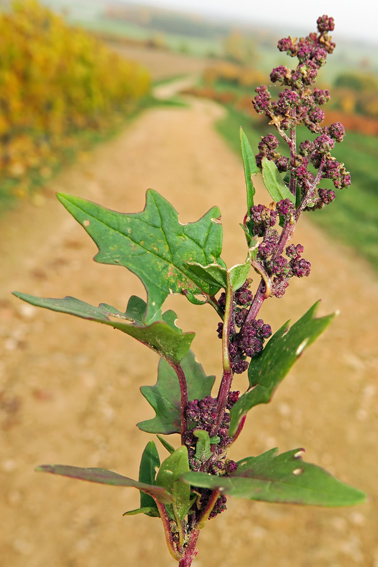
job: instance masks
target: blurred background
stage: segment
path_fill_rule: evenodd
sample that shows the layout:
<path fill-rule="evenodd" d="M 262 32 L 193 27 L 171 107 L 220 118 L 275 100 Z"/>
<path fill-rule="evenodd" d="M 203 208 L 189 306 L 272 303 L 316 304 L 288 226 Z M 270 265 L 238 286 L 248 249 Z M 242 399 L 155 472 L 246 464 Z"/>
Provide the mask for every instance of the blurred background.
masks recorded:
<path fill-rule="evenodd" d="M 248 124 L 252 141 L 257 144 L 262 126 L 250 103 L 255 87 L 265 82 L 272 67 L 286 62 L 287 56 L 276 51 L 277 39 L 286 35 L 305 35 L 320 13 L 329 13 L 337 21 L 334 36 L 337 47 L 320 74 L 319 87 L 331 89 L 332 98 L 326 109 L 326 124 L 341 120 L 349 134 L 342 147 L 342 156 L 359 190 L 358 204 L 350 191 L 340 195 L 338 212 L 330 209 L 312 217 L 337 238 L 358 249 L 374 266 L 378 268 L 378 208 L 376 159 L 378 128 L 378 42 L 375 25 L 378 10 L 371 2 L 363 1 L 353 9 L 336 0 L 304 8 L 299 1 L 287 2 L 283 11 L 280 2 L 270 2 L 268 11 L 263 3 L 247 5 L 243 0 L 233 2 L 156 0 L 147 3 L 112 0 L 17 0 L 2 0 L 0 16 L 1 41 L 0 54 L 0 211 L 16 199 L 29 198 L 66 164 L 83 156 L 88 148 L 114 134 L 129 116 L 155 103 L 151 90 L 156 82 L 188 74 L 192 75 L 190 94 L 213 99 L 225 106 L 228 117 L 218 125 L 219 131 L 235 148 L 238 144 L 236 124 Z M 353 222 L 357 231 L 351 234 L 348 226 Z M 334 154 L 339 158 L 340 148 Z"/>
<path fill-rule="evenodd" d="M 305 3 L 297 1 L 246 2 L 242 0 L 152 0 L 128 2 L 119 0 L 0 0 L 0 518 L 0 567 L 172 566 L 159 522 L 145 516 L 121 518 L 124 511 L 138 507 L 138 493 L 34 474 L 34 467 L 45 462 L 105 467 L 135 478 L 147 438 L 134 424 L 153 415 L 138 387 L 156 382 L 157 356 L 140 345 L 100 325 L 34 308 L 11 296 L 12 289 L 48 297 L 72 295 L 96 305 L 104 301 L 123 310 L 131 294 L 146 295 L 142 286 L 131 273 L 91 262 L 96 248 L 54 198 L 57 190 L 79 195 L 113 209 L 130 212 L 143 210 L 145 189 L 152 186 L 174 204 L 183 223 L 195 220 L 215 204 L 220 206 L 225 234 L 224 258 L 228 262 L 245 261 L 245 241 L 238 224 L 245 214 L 243 173 L 239 147 L 239 128 L 242 124 L 254 149 L 269 129 L 265 119 L 254 114 L 251 103 L 256 86 L 268 84 L 271 68 L 296 63 L 276 49 L 280 37 L 305 35 L 316 30 L 316 18 L 324 14 L 334 17 L 336 50 L 320 73 L 317 87 L 330 89 L 332 98 L 324 108 L 326 124 L 342 121 L 348 134 L 333 152 L 352 174 L 352 187 L 338 192 L 335 204 L 305 216 L 296 236 L 313 265 L 310 279 L 293 283 L 282 301 L 265 301 L 263 317 L 276 331 L 289 317 L 294 321 L 322 296 L 321 315 L 340 308 L 341 315 L 289 374 L 269 407 L 256 408 L 232 457 L 236 459 L 278 446 L 283 451 L 305 446 L 307 458 L 369 494 L 368 504 L 351 509 L 326 510 L 229 500 L 229 512 L 212 521 L 201 536 L 197 567 L 256 565 L 263 567 L 378 567 L 378 461 L 376 453 L 378 405 L 377 369 L 378 279 L 378 67 L 377 4 L 363 0 L 352 5 L 339 1 Z M 167 301 L 179 314 L 179 324 L 185 331 L 198 331 L 193 348 L 208 373 L 219 375 L 220 344 L 216 336 L 217 318 L 205 308 L 193 308 L 178 296 Z M 240 376 L 241 391 L 248 383 Z M 299 137 L 312 135 L 300 129 Z"/>

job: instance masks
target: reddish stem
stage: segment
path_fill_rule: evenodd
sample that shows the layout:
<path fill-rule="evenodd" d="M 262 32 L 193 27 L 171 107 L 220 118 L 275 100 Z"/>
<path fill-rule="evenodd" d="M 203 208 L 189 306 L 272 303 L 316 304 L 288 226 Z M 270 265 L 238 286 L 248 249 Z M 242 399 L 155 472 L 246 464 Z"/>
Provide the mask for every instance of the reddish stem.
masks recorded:
<path fill-rule="evenodd" d="M 224 371 L 221 383 L 219 390 L 217 399 L 218 403 L 217 412 L 217 418 L 210 435 L 215 436 L 223 419 L 227 403 L 229 392 L 232 384 L 233 374 L 231 370 L 228 371 Z"/>
<path fill-rule="evenodd" d="M 245 414 L 240 421 L 236 431 L 233 437 L 233 439 L 232 443 L 234 443 L 236 441 L 240 434 L 244 426 L 246 419 L 247 416 Z"/>
<path fill-rule="evenodd" d="M 184 556 L 180 559 L 179 563 L 179 567 L 191 567 L 192 563 L 198 552 L 196 546 L 200 530 L 195 528 L 191 534 L 189 542 L 186 548 Z"/>
<path fill-rule="evenodd" d="M 170 522 L 164 505 L 156 499 L 154 498 L 156 504 L 159 511 L 160 515 L 162 521 L 167 544 L 169 551 L 172 556 L 176 561 L 180 561 L 181 554 L 177 550 L 175 542 L 173 540 L 171 531 L 170 526 Z"/>
<path fill-rule="evenodd" d="M 188 393 L 186 380 L 184 372 L 181 366 L 172 362 L 173 361 L 168 361 L 172 367 L 175 371 L 177 375 L 179 382 L 181 394 L 181 441 L 184 445 L 183 437 L 186 432 L 187 428 L 186 417 L 186 413 L 188 401 Z"/>
<path fill-rule="evenodd" d="M 255 319 L 265 299 L 265 285 L 262 279 L 254 297 L 250 308 L 244 323 L 243 326 L 249 323 L 254 319 Z"/>

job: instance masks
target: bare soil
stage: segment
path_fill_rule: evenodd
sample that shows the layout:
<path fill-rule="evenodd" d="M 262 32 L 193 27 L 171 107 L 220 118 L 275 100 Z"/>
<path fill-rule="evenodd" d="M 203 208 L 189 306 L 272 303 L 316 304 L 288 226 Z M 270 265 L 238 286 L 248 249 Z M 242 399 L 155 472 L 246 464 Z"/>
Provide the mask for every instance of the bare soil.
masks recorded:
<path fill-rule="evenodd" d="M 155 384 L 158 357 L 130 338 L 107 327 L 32 307 L 9 295 L 12 289 L 49 297 L 72 295 L 96 305 L 103 301 L 123 310 L 131 294 L 146 294 L 138 279 L 125 269 L 93 263 L 96 247 L 54 197 L 56 191 L 73 193 L 126 213 L 143 210 L 145 190 L 151 186 L 165 196 L 180 213 L 181 222 L 195 221 L 216 203 L 222 210 L 225 236 L 224 259 L 230 264 L 245 260 L 245 241 L 239 225 L 245 211 L 244 182 L 241 163 L 214 131 L 213 124 L 223 110 L 209 101 L 193 100 L 190 108 L 148 110 L 115 140 L 95 150 L 86 160 L 64 172 L 32 203 L 24 204 L 1 221 L 0 323 L 1 356 L 0 365 L 0 567 L 85 567 L 172 566 L 176 564 L 167 552 L 159 520 L 144 516 L 122 517 L 122 512 L 139 506 L 138 491 L 95 485 L 33 472 L 37 464 L 52 463 L 105 467 L 136 479 L 142 450 L 151 437 L 136 429 L 135 423 L 154 415 L 139 391 L 140 385 Z M 305 219 L 294 238 L 305 246 L 305 255 L 314 265 L 310 278 L 293 283 L 282 300 L 271 299 L 263 306 L 262 317 L 276 329 L 289 318 L 295 320 L 321 297 L 320 314 L 341 310 L 334 323 L 304 355 L 277 391 L 270 406 L 260 406 L 252 412 L 231 456 L 236 459 L 258 454 L 276 445 L 281 451 L 305 447 L 307 460 L 324 466 L 342 480 L 368 492 L 369 502 L 354 508 L 329 509 L 276 505 L 229 499 L 227 512 L 208 523 L 200 538 L 196 567 L 240 566 L 277 567 L 378 567 L 377 349 L 378 287 L 376 275 L 347 249 L 336 245 Z M 177 311 L 181 328 L 198 332 L 192 348 L 208 373 L 220 374 L 220 343 L 215 334 L 217 319 L 209 307 L 193 307 L 182 297 L 171 297 L 167 305 Z M 236 388 L 245 389 L 246 379 L 236 377 Z"/>

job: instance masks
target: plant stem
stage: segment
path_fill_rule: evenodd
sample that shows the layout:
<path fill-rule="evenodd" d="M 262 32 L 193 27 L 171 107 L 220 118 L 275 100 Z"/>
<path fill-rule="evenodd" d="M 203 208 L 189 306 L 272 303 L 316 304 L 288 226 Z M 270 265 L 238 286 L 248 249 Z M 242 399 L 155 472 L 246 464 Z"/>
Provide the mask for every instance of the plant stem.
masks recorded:
<path fill-rule="evenodd" d="M 171 361 L 168 361 L 176 372 L 179 382 L 181 394 L 181 443 L 184 444 L 183 437 L 187 430 L 186 413 L 188 400 L 188 396 L 187 385 L 185 375 L 183 370 L 180 364 L 176 364 Z"/>
<path fill-rule="evenodd" d="M 180 559 L 179 563 L 179 567 L 191 567 L 192 563 L 198 552 L 196 546 L 198 538 L 200 531 L 199 529 L 195 528 L 192 533 L 188 544 L 186 548 L 184 556 Z"/>
<path fill-rule="evenodd" d="M 173 558 L 177 561 L 180 561 L 182 555 L 177 551 L 176 546 L 172 538 L 172 536 L 169 519 L 164 505 L 156 499 L 154 499 L 160 514 L 160 516 L 162 521 L 168 549 Z"/>
<path fill-rule="evenodd" d="M 227 271 L 227 281 L 226 300 L 223 325 L 222 343 L 223 374 L 217 398 L 218 403 L 217 414 L 217 418 L 215 423 L 211 432 L 211 436 L 217 435 L 216 434 L 223 418 L 232 381 L 233 375 L 231 368 L 229 353 L 229 347 L 230 325 L 232 314 L 232 303 L 233 295 L 230 283 L 230 275 Z"/>
<path fill-rule="evenodd" d="M 239 436 L 244 426 L 246 419 L 247 416 L 245 414 L 242 419 L 240 421 L 236 431 L 234 435 L 233 434 L 233 439 L 232 443 L 234 443 L 237 439 Z"/>
<path fill-rule="evenodd" d="M 249 323 L 254 319 L 255 319 L 265 299 L 265 284 L 263 279 L 262 279 L 257 290 L 246 318 L 243 326 Z"/>

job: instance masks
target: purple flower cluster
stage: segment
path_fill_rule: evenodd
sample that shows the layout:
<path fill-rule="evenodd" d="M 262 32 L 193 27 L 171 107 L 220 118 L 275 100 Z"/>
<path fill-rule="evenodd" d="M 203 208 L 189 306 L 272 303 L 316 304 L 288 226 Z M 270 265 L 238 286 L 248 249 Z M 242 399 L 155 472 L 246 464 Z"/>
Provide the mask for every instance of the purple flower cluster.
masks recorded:
<path fill-rule="evenodd" d="M 237 471 L 238 466 L 236 462 L 226 457 L 226 450 L 234 440 L 228 434 L 229 426 L 230 422 L 229 411 L 238 400 L 240 391 L 230 391 L 228 397 L 226 409 L 221 423 L 217 433 L 217 443 L 212 445 L 212 455 L 209 460 L 205 462 L 196 458 L 196 451 L 198 439 L 193 432 L 199 429 L 206 431 L 210 434 L 217 417 L 217 400 L 209 395 L 201 400 L 195 400 L 188 402 L 186 414 L 189 424 L 194 426 L 186 432 L 184 436 L 184 442 L 188 449 L 189 463 L 191 471 L 204 471 L 217 476 L 227 476 Z M 227 509 L 226 502 L 228 501 L 224 495 L 220 495 L 217 500 L 210 514 L 209 518 L 213 518 Z M 211 490 L 197 488 L 196 490 L 200 495 L 197 505 L 199 509 L 205 508 L 212 494 Z"/>
<path fill-rule="evenodd" d="M 197 400 L 189 401 L 187 405 L 186 417 L 192 427 L 184 434 L 184 441 L 188 449 L 189 461 L 191 470 L 199 471 L 208 466 L 208 463 L 203 463 L 196 458 L 196 449 L 198 438 L 194 435 L 194 431 L 200 429 L 208 432 L 210 435 L 216 421 L 217 417 L 218 404 L 217 399 L 210 396 L 207 396 L 201 400 Z M 219 439 L 217 443 L 213 445 L 213 455 L 210 472 L 214 474 L 228 474 L 235 471 L 235 462 L 228 460 L 224 461 L 224 452 L 233 440 L 228 434 L 230 419 L 228 412 L 239 398 L 239 391 L 230 391 L 227 403 L 227 412 L 225 412 L 217 433 Z"/>
<path fill-rule="evenodd" d="M 252 102 L 255 109 L 259 114 L 265 113 L 289 147 L 291 157 L 282 156 L 278 149 L 279 143 L 277 138 L 271 134 L 262 138 L 259 144 L 259 152 L 256 156 L 256 163 L 260 168 L 264 157 L 275 162 L 280 172 L 290 172 L 290 189 L 294 195 L 298 186 L 301 191 L 303 210 L 322 208 L 333 200 L 323 198 L 316 189 L 321 179 L 330 179 L 338 190 L 350 185 L 351 179 L 343 164 L 338 163 L 330 154 L 336 143 L 342 142 L 345 132 L 344 127 L 338 121 L 328 127 L 321 125 L 324 119 L 324 111 L 319 107 L 327 102 L 330 97 L 329 91 L 311 87 L 316 80 L 319 70 L 326 62 L 327 55 L 332 53 L 335 47 L 328 33 L 334 29 L 334 20 L 325 15 L 317 19 L 318 33 L 311 33 L 307 37 L 298 39 L 289 37 L 278 41 L 278 49 L 299 60 L 297 67 L 293 70 L 283 65 L 274 68 L 270 76 L 271 82 L 283 87 L 278 94 L 278 100 L 274 101 L 266 85 L 256 88 L 256 95 Z M 317 135 L 315 140 L 302 142 L 297 151 L 295 137 L 295 128 L 300 124 L 304 124 L 310 132 Z M 314 169 L 319 171 L 314 175 Z"/>
<path fill-rule="evenodd" d="M 263 319 L 254 319 L 250 322 L 246 322 L 247 315 L 252 302 L 253 296 L 249 289 L 250 280 L 246 280 L 242 287 L 235 292 L 233 300 L 233 319 L 230 326 L 229 349 L 229 353 L 232 370 L 237 374 L 243 373 L 248 367 L 247 357 L 252 358 L 262 352 L 265 340 L 271 336 L 272 332 L 270 325 L 264 323 Z M 218 323 L 218 338 L 223 338 L 223 323 Z M 222 293 L 219 300 L 220 307 L 224 305 L 226 295 Z M 268 226 L 270 221 L 267 218 Z"/>
<path fill-rule="evenodd" d="M 209 519 L 215 518 L 218 515 L 227 509 L 226 503 L 227 499 L 225 495 L 220 495 L 217 500 L 212 511 L 209 516 Z M 211 495 L 212 491 L 207 489 L 200 489 L 196 489 L 201 495 L 198 502 L 199 509 L 205 508 L 208 502 Z"/>
<path fill-rule="evenodd" d="M 258 248 L 257 256 L 257 260 L 264 270 L 270 279 L 272 284 L 272 295 L 279 298 L 283 296 L 289 284 L 289 280 L 293 277 L 306 277 L 310 274 L 311 264 L 306 260 L 302 258 L 303 248 L 299 243 L 297 246 L 292 245 L 288 246 L 285 251 L 286 257 L 281 254 L 277 254 L 277 249 L 280 238 L 278 231 L 274 227 L 278 214 L 281 223 L 290 222 L 290 218 L 295 213 L 295 205 L 288 199 L 277 202 L 275 211 L 262 205 L 252 206 L 250 214 L 252 234 L 262 238 Z M 332 191 L 323 190 L 319 189 L 322 201 L 324 202 L 332 200 Z M 244 349 L 247 356 L 249 351 Z"/>

